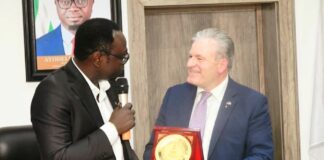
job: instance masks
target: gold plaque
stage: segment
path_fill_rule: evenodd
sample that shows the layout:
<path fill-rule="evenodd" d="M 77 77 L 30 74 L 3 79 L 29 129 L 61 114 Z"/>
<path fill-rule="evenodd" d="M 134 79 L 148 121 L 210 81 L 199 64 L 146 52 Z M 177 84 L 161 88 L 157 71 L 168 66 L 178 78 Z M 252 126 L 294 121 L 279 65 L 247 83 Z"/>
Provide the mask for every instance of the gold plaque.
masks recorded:
<path fill-rule="evenodd" d="M 184 128 L 174 127 L 158 126 L 154 126 L 154 136 L 153 151 L 151 154 L 151 160 L 204 160 L 203 155 L 201 141 L 200 134 L 199 130 L 195 129 Z"/>
<path fill-rule="evenodd" d="M 156 160 L 189 160 L 191 156 L 192 148 L 191 150 L 191 145 L 188 139 L 185 137 L 181 135 L 177 134 L 171 134 L 162 138 L 158 143 L 156 147 L 155 154 L 155 156 Z"/>

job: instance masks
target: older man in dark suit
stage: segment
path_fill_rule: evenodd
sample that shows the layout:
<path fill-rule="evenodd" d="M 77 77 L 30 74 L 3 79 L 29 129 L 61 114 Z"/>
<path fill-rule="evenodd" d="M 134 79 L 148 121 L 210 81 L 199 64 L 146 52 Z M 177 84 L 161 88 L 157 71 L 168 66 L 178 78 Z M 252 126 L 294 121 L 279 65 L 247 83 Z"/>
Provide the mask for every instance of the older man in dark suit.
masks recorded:
<path fill-rule="evenodd" d="M 228 76 L 229 70 L 232 65 L 232 58 L 234 54 L 234 45 L 231 38 L 224 32 L 214 28 L 210 28 L 198 32 L 193 39 L 193 43 L 189 54 L 189 58 L 187 63 L 188 73 L 187 82 L 170 88 L 165 95 L 156 123 L 159 126 L 187 127 L 192 128 L 199 128 L 201 132 L 203 152 L 205 160 L 270 160 L 273 158 L 273 152 L 272 131 L 266 97 L 255 91 L 239 84 L 235 82 Z M 144 157 L 145 160 L 151 159 L 154 136 L 153 134 L 150 141 L 146 146 Z"/>

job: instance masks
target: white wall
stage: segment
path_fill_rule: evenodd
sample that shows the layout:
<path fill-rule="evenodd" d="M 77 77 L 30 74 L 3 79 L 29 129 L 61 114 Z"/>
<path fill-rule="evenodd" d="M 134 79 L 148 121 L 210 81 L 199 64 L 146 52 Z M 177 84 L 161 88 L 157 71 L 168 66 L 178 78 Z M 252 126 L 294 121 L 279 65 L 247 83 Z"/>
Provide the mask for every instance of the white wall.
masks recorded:
<path fill-rule="evenodd" d="M 0 26 L 0 40 L 1 56 L 3 57 L 0 64 L 0 72 L 1 76 L 0 81 L 0 127 L 5 126 L 14 125 L 18 125 L 31 124 L 30 119 L 30 107 L 29 107 L 33 93 L 35 88 L 38 83 L 26 83 L 25 72 L 25 63 L 24 40 L 22 6 L 22 0 L 15 0 L 13 1 L 7 1 L 0 6 L 1 17 L 0 20 L 1 25 Z"/>
<path fill-rule="evenodd" d="M 0 64 L 0 71 L 1 75 L 0 82 L 0 127 L 16 125 L 21 125 L 30 124 L 30 103 L 35 89 L 38 83 L 26 83 L 25 79 L 25 62 L 24 39 L 23 23 L 22 2 L 21 0 L 6 1 L 5 5 L 0 5 L 0 15 L 2 15 L 0 19 L 0 42 L 1 54 L 3 58 Z M 313 63 L 311 55 L 314 50 L 312 42 L 315 40 L 315 33 L 314 24 L 316 20 L 314 17 L 316 7 L 319 0 L 295 0 L 296 12 L 296 27 L 298 67 L 299 101 L 300 120 L 302 160 L 308 160 L 309 135 L 310 113 L 310 106 L 309 102 L 311 98 L 309 96 L 310 88 L 307 84 L 311 83 L 309 79 L 312 76 L 308 66 Z M 127 17 L 125 16 L 126 7 L 123 7 L 123 28 L 125 33 L 127 33 Z M 123 5 L 126 6 L 126 0 L 123 0 Z"/>
<path fill-rule="evenodd" d="M 301 148 L 301 154 L 302 160 L 309 160 L 309 146 L 311 114 L 313 91 L 314 66 L 315 60 L 316 35 L 318 30 L 317 25 L 318 25 L 319 7 L 321 0 L 295 0 L 295 9 L 296 25 L 297 59 L 298 77 L 299 111 L 300 132 L 301 142 L 300 146 Z"/>

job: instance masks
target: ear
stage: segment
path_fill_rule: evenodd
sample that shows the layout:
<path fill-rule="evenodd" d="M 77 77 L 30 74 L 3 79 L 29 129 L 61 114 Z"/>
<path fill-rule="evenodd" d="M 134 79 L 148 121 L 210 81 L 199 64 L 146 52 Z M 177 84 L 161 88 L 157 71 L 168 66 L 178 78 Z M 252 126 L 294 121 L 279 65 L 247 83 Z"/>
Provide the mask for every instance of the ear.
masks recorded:
<path fill-rule="evenodd" d="M 90 56 L 91 61 L 95 67 L 100 67 L 102 62 L 102 54 L 101 54 L 97 51 L 92 54 Z"/>
<path fill-rule="evenodd" d="M 228 60 L 225 58 L 223 58 L 219 60 L 218 67 L 218 73 L 224 73 L 226 70 L 227 72 Z"/>

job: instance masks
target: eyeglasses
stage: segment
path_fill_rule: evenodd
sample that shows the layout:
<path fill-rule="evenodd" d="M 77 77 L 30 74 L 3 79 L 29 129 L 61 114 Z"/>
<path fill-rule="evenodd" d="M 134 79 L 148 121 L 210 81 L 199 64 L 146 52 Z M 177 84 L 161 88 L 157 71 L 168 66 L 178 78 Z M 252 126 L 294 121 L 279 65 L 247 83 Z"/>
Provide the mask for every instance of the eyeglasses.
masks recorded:
<path fill-rule="evenodd" d="M 71 7 L 72 3 L 73 1 L 75 5 L 75 6 L 79 8 L 85 8 L 88 4 L 88 0 L 57 0 L 58 4 L 61 9 L 67 9 Z"/>
<path fill-rule="evenodd" d="M 110 55 L 120 60 L 121 60 L 122 64 L 124 64 L 128 61 L 130 57 L 128 52 L 123 53 L 125 54 L 120 55 L 112 54 L 112 53 L 105 50 L 99 50 L 104 53 L 108 56 Z"/>
<path fill-rule="evenodd" d="M 113 56 L 116 58 L 120 60 L 121 60 L 122 64 L 124 64 L 128 61 L 130 56 L 129 55 L 127 51 L 126 53 L 122 55 L 117 55 L 109 53 L 111 54 L 107 54 Z"/>

